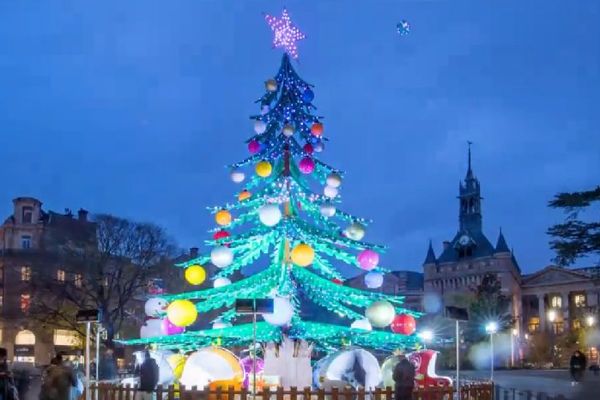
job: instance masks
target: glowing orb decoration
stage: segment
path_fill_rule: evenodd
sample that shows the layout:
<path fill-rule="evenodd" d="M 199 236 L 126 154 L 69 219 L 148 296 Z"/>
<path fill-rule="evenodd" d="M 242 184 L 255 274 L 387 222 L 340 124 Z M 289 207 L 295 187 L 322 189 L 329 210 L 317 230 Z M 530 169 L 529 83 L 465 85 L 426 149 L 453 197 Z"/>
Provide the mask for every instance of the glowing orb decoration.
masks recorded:
<path fill-rule="evenodd" d="M 314 257 L 314 251 L 310 245 L 303 243 L 297 245 L 292 249 L 291 254 L 291 259 L 294 264 L 301 267 L 305 267 L 313 263 Z"/>
<path fill-rule="evenodd" d="M 267 126 L 265 122 L 261 120 L 256 120 L 254 124 L 254 129 L 257 134 L 263 134 L 266 130 Z"/>
<path fill-rule="evenodd" d="M 235 168 L 231 170 L 230 174 L 231 180 L 235 183 L 240 183 L 244 181 L 245 177 L 245 173 L 241 170 L 239 168 Z"/>
<path fill-rule="evenodd" d="M 275 79 L 271 78 L 266 81 L 265 82 L 265 87 L 267 91 L 273 92 L 277 90 L 278 86 L 277 82 Z"/>
<path fill-rule="evenodd" d="M 270 176 L 272 172 L 272 167 L 271 165 L 268 161 L 264 160 L 262 161 L 261 161 L 256 164 L 255 171 L 257 175 L 264 178 Z"/>
<path fill-rule="evenodd" d="M 338 173 L 332 172 L 327 176 L 326 180 L 326 184 L 331 187 L 337 188 L 341 185 L 342 181 L 341 177 Z"/>
<path fill-rule="evenodd" d="M 391 324 L 395 317 L 395 310 L 391 303 L 384 300 L 373 302 L 366 310 L 365 315 L 373 327 L 383 328 Z"/>
<path fill-rule="evenodd" d="M 212 264 L 219 268 L 225 268 L 232 264 L 234 255 L 231 249 L 225 246 L 220 246 L 213 248 L 210 255 Z"/>
<path fill-rule="evenodd" d="M 378 266 L 379 260 L 379 254 L 374 251 L 369 249 L 365 249 L 358 254 L 357 259 L 359 266 L 363 269 L 368 271 L 373 269 Z"/>
<path fill-rule="evenodd" d="M 264 226 L 272 227 L 278 224 L 282 217 L 282 213 L 278 205 L 274 204 L 267 204 L 262 206 L 258 209 L 258 213 L 259 219 Z"/>
<path fill-rule="evenodd" d="M 347 385 L 357 388 L 361 387 L 369 391 L 373 390 L 381 383 L 381 372 L 379 363 L 374 355 L 363 349 L 355 347 L 349 347 L 331 354 L 318 362 L 315 372 L 317 385 L 322 389 L 329 390 L 333 387 L 343 387 Z"/>
<path fill-rule="evenodd" d="M 251 192 L 245 189 L 239 193 L 238 196 L 238 201 L 241 201 L 239 202 L 249 199 L 251 196 Z"/>
<path fill-rule="evenodd" d="M 392 332 L 399 334 L 406 335 L 410 335 L 414 333 L 416 329 L 416 322 L 415 318 L 410 315 L 406 314 L 400 314 L 395 317 L 390 326 Z"/>
<path fill-rule="evenodd" d="M 144 308 L 145 314 L 149 317 L 157 318 L 161 316 L 161 314 L 165 312 L 168 305 L 167 301 L 161 298 L 149 298 L 145 303 Z"/>
<path fill-rule="evenodd" d="M 329 218 L 334 216 L 336 212 L 336 209 L 334 205 L 330 203 L 324 203 L 320 205 L 320 212 L 323 217 Z"/>
<path fill-rule="evenodd" d="M 226 322 L 221 320 L 215 320 L 212 325 L 212 329 L 222 329 L 232 327 L 232 325 L 230 322 Z"/>
<path fill-rule="evenodd" d="M 226 226 L 230 224 L 232 220 L 232 216 L 230 212 L 228 210 L 222 209 L 215 214 L 215 220 L 218 225 L 222 226 Z"/>
<path fill-rule="evenodd" d="M 300 171 L 304 174 L 310 174 L 314 171 L 315 167 L 315 163 L 312 157 L 303 157 L 300 161 L 298 166 Z"/>
<path fill-rule="evenodd" d="M 191 265 L 185 269 L 184 275 L 185 279 L 189 284 L 194 285 L 200 285 L 205 281 L 206 277 L 206 272 L 204 268 L 200 265 Z"/>
<path fill-rule="evenodd" d="M 320 153 L 324 151 L 324 143 L 321 141 L 319 141 L 315 143 L 313 147 L 314 148 L 314 152 L 319 153 Z"/>
<path fill-rule="evenodd" d="M 274 297 L 274 313 L 266 313 L 262 314 L 263 319 L 268 323 L 275 326 L 283 326 L 289 324 L 294 314 L 294 309 L 291 303 L 287 298 L 283 297 Z"/>
<path fill-rule="evenodd" d="M 331 199 L 334 199 L 338 194 L 338 189 L 330 186 L 325 186 L 323 192 L 325 196 Z"/>
<path fill-rule="evenodd" d="M 324 128 L 322 123 L 318 122 L 316 122 L 312 124 L 311 129 L 311 134 L 315 136 L 315 137 L 319 137 L 322 136 Z"/>
<path fill-rule="evenodd" d="M 231 283 L 231 282 L 228 278 L 222 277 L 218 277 L 220 278 L 216 278 L 213 282 L 213 287 L 215 288 L 219 288 L 230 285 Z"/>
<path fill-rule="evenodd" d="M 200 349 L 192 353 L 188 358 L 185 364 L 179 383 L 189 389 L 193 386 L 202 387 L 208 386 L 210 382 L 222 381 L 226 380 L 240 384 L 244 379 L 245 375 L 238 358 L 228 350 L 220 347 L 213 346 Z"/>
<path fill-rule="evenodd" d="M 366 274 L 364 278 L 364 282 L 367 288 L 372 289 L 376 289 L 381 287 L 383 283 L 384 279 L 384 277 L 382 273 L 376 272 L 370 272 Z"/>
<path fill-rule="evenodd" d="M 183 354 L 178 353 L 167 356 L 167 362 L 171 368 L 175 377 L 177 380 L 181 378 L 186 360 L 186 356 Z"/>
<path fill-rule="evenodd" d="M 402 20 L 401 22 L 397 24 L 397 31 L 400 36 L 405 36 L 409 34 L 410 32 L 410 25 L 407 20 Z"/>
<path fill-rule="evenodd" d="M 144 323 L 140 328 L 140 338 L 147 338 L 161 336 L 162 334 L 162 319 L 147 319 Z"/>
<path fill-rule="evenodd" d="M 305 36 L 292 22 L 288 14 L 286 9 L 284 9 L 280 18 L 275 17 L 267 14 L 265 18 L 274 35 L 273 42 L 273 46 L 276 48 L 283 48 L 285 52 L 295 59 L 298 57 L 296 42 L 305 38 Z"/>
<path fill-rule="evenodd" d="M 169 304 L 167 311 L 167 317 L 172 324 L 178 327 L 185 327 L 193 324 L 196 320 L 198 313 L 195 304 L 188 300 L 176 300 Z"/>
<path fill-rule="evenodd" d="M 285 137 L 290 137 L 294 135 L 294 128 L 291 124 L 287 124 L 283 127 L 282 132 Z"/>
<path fill-rule="evenodd" d="M 314 150 L 312 144 L 308 143 L 306 143 L 303 147 L 304 154 L 305 153 L 309 155 L 313 154 Z"/>
<path fill-rule="evenodd" d="M 302 94 L 302 100 L 306 103 L 310 103 L 313 101 L 314 97 L 314 93 L 310 88 L 306 88 Z"/>
<path fill-rule="evenodd" d="M 168 318 L 164 318 L 161 322 L 161 333 L 164 335 L 174 335 L 183 333 L 185 330 L 185 328 L 177 326 L 171 323 Z"/>
<path fill-rule="evenodd" d="M 248 150 L 251 154 L 255 154 L 259 152 L 261 148 L 261 147 L 260 143 L 256 140 L 250 140 L 252 141 L 248 142 Z"/>
<path fill-rule="evenodd" d="M 364 319 L 355 320 L 350 326 L 352 329 L 356 329 L 368 331 L 372 331 L 372 326 L 368 319 L 364 318 Z"/>
<path fill-rule="evenodd" d="M 361 224 L 357 222 L 353 222 L 345 231 L 345 236 L 353 240 L 359 241 L 362 240 L 365 234 L 365 227 Z"/>

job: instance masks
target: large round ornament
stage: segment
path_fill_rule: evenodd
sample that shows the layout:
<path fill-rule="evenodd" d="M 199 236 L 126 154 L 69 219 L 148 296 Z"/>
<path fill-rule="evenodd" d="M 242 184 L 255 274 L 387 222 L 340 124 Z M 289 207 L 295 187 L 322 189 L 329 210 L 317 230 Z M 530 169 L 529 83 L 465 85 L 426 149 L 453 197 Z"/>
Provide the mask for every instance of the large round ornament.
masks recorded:
<path fill-rule="evenodd" d="M 384 387 L 394 387 L 395 383 L 393 379 L 393 373 L 394 367 L 406 356 L 402 355 L 392 355 L 387 357 L 382 364 L 381 368 L 382 374 L 382 379 Z"/>
<path fill-rule="evenodd" d="M 185 330 L 185 328 L 177 326 L 170 322 L 171 321 L 167 318 L 163 318 L 161 322 L 161 331 L 162 335 L 174 335 L 183 333 Z"/>
<path fill-rule="evenodd" d="M 372 289 L 376 289 L 381 287 L 383 283 L 384 278 L 383 274 L 382 274 L 378 272 L 368 272 L 364 277 L 364 282 L 367 288 Z"/>
<path fill-rule="evenodd" d="M 309 143 L 306 143 L 303 147 L 304 154 L 305 153 L 309 155 L 313 154 L 314 150 L 313 145 Z"/>
<path fill-rule="evenodd" d="M 200 285 L 205 281 L 206 277 L 206 272 L 204 268 L 200 265 L 191 265 L 185 269 L 184 276 L 187 282 L 192 285 Z"/>
<path fill-rule="evenodd" d="M 329 186 L 325 186 L 323 192 L 325 196 L 331 199 L 337 197 L 338 193 L 338 189 L 334 187 Z"/>
<path fill-rule="evenodd" d="M 333 187 L 337 188 L 341 185 L 342 181 L 341 177 L 338 173 L 332 172 L 327 176 L 326 181 L 327 185 Z"/>
<path fill-rule="evenodd" d="M 161 325 L 162 323 L 161 319 L 147 319 L 144 323 L 140 328 L 140 338 L 144 338 L 157 337 L 162 335 Z"/>
<path fill-rule="evenodd" d="M 315 143 L 314 142 L 313 149 L 314 147 L 314 152 L 319 153 L 323 152 L 324 150 L 324 145 L 323 141 L 320 140 Z"/>
<path fill-rule="evenodd" d="M 322 136 L 323 132 L 323 124 L 319 122 L 316 122 L 312 124 L 311 129 L 311 134 L 315 136 L 315 137 L 319 137 Z"/>
<path fill-rule="evenodd" d="M 414 333 L 416 329 L 416 322 L 415 318 L 410 315 L 406 314 L 398 314 L 394 319 L 391 324 L 390 328 L 394 333 L 406 335 L 410 335 Z"/>
<path fill-rule="evenodd" d="M 169 304 L 167 311 L 167 317 L 172 324 L 178 327 L 185 327 L 190 325 L 194 323 L 197 317 L 198 313 L 195 304 L 188 300 L 176 300 Z"/>
<path fill-rule="evenodd" d="M 238 201 L 241 201 L 239 202 L 249 199 L 251 196 L 251 192 L 245 189 L 239 193 L 238 196 Z"/>
<path fill-rule="evenodd" d="M 311 89 L 307 87 L 302 94 L 302 100 L 306 103 L 311 103 L 314 98 L 314 93 Z"/>
<path fill-rule="evenodd" d="M 233 261 L 234 256 L 232 250 L 225 246 L 219 246 L 214 248 L 211 252 L 211 260 L 212 264 L 213 264 L 219 268 L 225 268 L 229 266 Z"/>
<path fill-rule="evenodd" d="M 336 209 L 334 205 L 330 203 L 322 203 L 320 206 L 320 212 L 322 216 L 327 218 L 332 217 L 336 214 Z"/>
<path fill-rule="evenodd" d="M 368 319 L 364 318 L 364 319 L 355 320 L 351 325 L 350 327 L 353 329 L 358 329 L 368 331 L 372 331 L 372 326 Z"/>
<path fill-rule="evenodd" d="M 269 78 L 265 83 L 265 88 L 269 91 L 273 92 L 277 90 L 278 85 L 276 80 L 272 78 Z"/>
<path fill-rule="evenodd" d="M 180 379 L 182 375 L 184 367 L 186 360 L 186 356 L 183 354 L 178 353 L 167 356 L 167 361 L 172 370 L 174 375 L 176 379 Z"/>
<path fill-rule="evenodd" d="M 265 122 L 261 120 L 256 120 L 254 124 L 254 129 L 257 134 L 263 134 L 266 130 L 267 126 Z"/>
<path fill-rule="evenodd" d="M 294 135 L 294 129 L 293 125 L 289 124 L 285 124 L 282 130 L 283 135 L 286 137 L 290 137 Z"/>
<path fill-rule="evenodd" d="M 227 381 L 232 386 L 241 385 L 245 376 L 244 372 L 238 358 L 231 352 L 221 347 L 209 346 L 198 350 L 189 355 L 184 367 L 180 382 L 186 389 L 190 389 L 194 386 L 199 387 L 205 387 L 218 382 Z M 225 393 L 227 388 L 223 388 Z"/>
<path fill-rule="evenodd" d="M 303 157 L 300 161 L 298 166 L 300 171 L 304 174 L 310 174 L 314 171 L 315 167 L 315 163 L 312 157 Z"/>
<path fill-rule="evenodd" d="M 271 175 L 272 171 L 272 167 L 270 163 L 268 161 L 264 160 L 257 163 L 255 169 L 256 174 L 261 177 L 265 178 Z"/>
<path fill-rule="evenodd" d="M 231 284 L 231 282 L 228 278 L 222 277 L 218 277 L 220 278 L 216 278 L 213 282 L 213 286 L 214 288 L 218 288 L 226 286 Z"/>
<path fill-rule="evenodd" d="M 263 319 L 268 323 L 275 326 L 283 326 L 288 324 L 291 320 L 293 316 L 294 312 L 293 306 L 287 298 L 283 297 L 274 297 L 274 304 L 273 313 L 266 313 L 262 314 Z"/>
<path fill-rule="evenodd" d="M 155 297 L 148 299 L 145 303 L 144 308 L 145 312 L 148 317 L 157 318 L 163 313 L 164 313 L 168 305 L 168 302 L 161 298 Z"/>
<path fill-rule="evenodd" d="M 365 315 L 371 324 L 371 325 L 375 327 L 382 328 L 387 326 L 391 324 L 394 319 L 395 315 L 395 310 L 392 304 L 385 300 L 381 300 L 372 303 L 366 310 Z"/>
<path fill-rule="evenodd" d="M 258 210 L 259 219 L 265 226 L 272 227 L 278 224 L 282 217 L 282 213 L 278 205 L 274 204 L 268 204 L 261 206 Z"/>
<path fill-rule="evenodd" d="M 252 141 L 248 142 L 248 149 L 251 154 L 255 154 L 259 152 L 261 147 L 260 143 L 256 140 L 250 140 Z"/>
<path fill-rule="evenodd" d="M 230 212 L 228 210 L 222 209 L 215 214 L 215 220 L 217 224 L 221 226 L 225 226 L 230 224 L 232 220 L 232 216 Z"/>
<path fill-rule="evenodd" d="M 310 245 L 304 243 L 300 243 L 293 248 L 291 252 L 291 256 L 292 262 L 296 265 L 301 267 L 305 267 L 313 263 L 314 257 L 314 251 Z"/>
<path fill-rule="evenodd" d="M 365 249 L 358 254 L 357 260 L 361 268 L 368 271 L 373 269 L 378 266 L 379 260 L 379 254 L 374 251 L 369 249 Z"/>
<path fill-rule="evenodd" d="M 345 231 L 345 235 L 349 238 L 353 240 L 359 241 L 362 240 L 365 234 L 365 229 L 363 225 L 359 223 L 355 222 L 354 221 Z"/>
<path fill-rule="evenodd" d="M 231 180 L 235 183 L 239 183 L 243 182 L 245 178 L 245 174 L 242 170 L 238 168 L 233 168 L 235 169 L 232 169 L 230 174 Z"/>

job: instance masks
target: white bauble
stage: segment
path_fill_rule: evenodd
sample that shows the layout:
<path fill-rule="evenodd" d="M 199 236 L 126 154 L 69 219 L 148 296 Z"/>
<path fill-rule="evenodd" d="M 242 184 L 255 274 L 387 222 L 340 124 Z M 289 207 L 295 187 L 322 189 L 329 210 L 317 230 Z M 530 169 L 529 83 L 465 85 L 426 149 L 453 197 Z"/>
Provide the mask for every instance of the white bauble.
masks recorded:
<path fill-rule="evenodd" d="M 294 128 L 291 124 L 287 124 L 283 127 L 282 131 L 285 137 L 290 137 L 294 135 Z"/>
<path fill-rule="evenodd" d="M 149 317 L 159 317 L 163 313 L 165 313 L 168 305 L 167 301 L 161 298 L 154 297 L 147 300 L 144 306 L 145 314 Z"/>
<path fill-rule="evenodd" d="M 145 338 L 162 336 L 162 319 L 147 319 L 144 323 L 140 328 L 140 338 Z"/>
<path fill-rule="evenodd" d="M 220 320 L 216 320 L 212 325 L 212 329 L 222 329 L 232 327 L 232 324 L 229 322 L 222 321 Z"/>
<path fill-rule="evenodd" d="M 319 153 L 323 151 L 324 149 L 324 145 L 322 141 L 319 141 L 313 145 L 313 148 L 314 152 Z"/>
<path fill-rule="evenodd" d="M 372 330 L 372 326 L 368 319 L 364 319 L 356 320 L 351 324 L 351 328 L 354 329 L 358 329 L 367 331 L 371 331 Z"/>
<path fill-rule="evenodd" d="M 274 312 L 262 314 L 263 319 L 268 323 L 275 326 L 283 326 L 288 324 L 291 320 L 294 314 L 294 309 L 292 305 L 288 299 L 283 297 L 274 297 Z"/>
<path fill-rule="evenodd" d="M 257 134 L 261 134 L 265 132 L 267 127 L 266 123 L 264 121 L 260 120 L 256 120 L 254 124 L 254 129 Z"/>
<path fill-rule="evenodd" d="M 341 177 L 338 173 L 332 172 L 327 176 L 326 181 L 327 185 L 333 187 L 337 188 L 341 185 L 342 181 Z"/>
<path fill-rule="evenodd" d="M 270 110 L 270 109 L 269 105 L 263 105 L 261 108 L 261 114 L 263 115 L 267 114 Z"/>
<path fill-rule="evenodd" d="M 368 272 L 364 277 L 364 281 L 367 288 L 372 289 L 376 289 L 381 287 L 383 283 L 384 278 L 382 273 L 377 272 Z"/>
<path fill-rule="evenodd" d="M 223 277 L 219 277 L 214 280 L 213 285 L 214 288 L 218 288 L 226 286 L 231 284 L 231 281 L 227 278 Z"/>
<path fill-rule="evenodd" d="M 282 213 L 278 205 L 274 204 L 267 204 L 262 206 L 258 210 L 259 218 L 262 223 L 267 226 L 271 227 L 277 225 L 281 219 Z"/>
<path fill-rule="evenodd" d="M 230 174 L 230 176 L 231 178 L 234 183 L 240 183 L 244 181 L 245 177 L 245 173 L 241 170 L 237 168 L 233 168 Z"/>
<path fill-rule="evenodd" d="M 357 241 L 362 240 L 365 234 L 365 230 L 364 226 L 359 223 L 355 222 L 350 225 L 345 231 L 345 235 L 349 238 Z"/>
<path fill-rule="evenodd" d="M 395 310 L 392 304 L 384 300 L 373 302 L 366 310 L 365 315 L 373 327 L 383 328 L 391 324 L 395 317 Z"/>
<path fill-rule="evenodd" d="M 338 189 L 334 187 L 330 186 L 325 186 L 323 192 L 325 196 L 331 199 L 335 198 L 338 194 Z"/>
<path fill-rule="evenodd" d="M 328 217 L 326 218 L 332 217 L 336 214 L 336 209 L 334 205 L 330 203 L 322 203 L 320 207 L 320 212 L 323 217 Z"/>
<path fill-rule="evenodd" d="M 223 246 L 219 246 L 214 248 L 211 252 L 211 260 L 212 264 L 213 264 L 219 268 L 224 268 L 229 266 L 233 261 L 234 256 L 232 251 L 230 248 Z"/>

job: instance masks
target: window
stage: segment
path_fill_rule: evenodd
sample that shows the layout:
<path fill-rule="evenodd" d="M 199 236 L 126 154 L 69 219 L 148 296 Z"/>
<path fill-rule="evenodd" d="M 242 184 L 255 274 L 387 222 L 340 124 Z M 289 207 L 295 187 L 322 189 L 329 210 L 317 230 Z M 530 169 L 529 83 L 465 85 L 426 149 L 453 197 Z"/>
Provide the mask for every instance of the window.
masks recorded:
<path fill-rule="evenodd" d="M 580 308 L 581 307 L 585 307 L 586 305 L 586 298 L 585 294 L 576 294 L 573 298 L 573 299 L 575 306 L 576 307 Z"/>
<path fill-rule="evenodd" d="M 28 330 L 23 330 L 18 332 L 15 338 L 15 344 L 18 345 L 35 345 L 36 339 L 34 333 Z"/>
<path fill-rule="evenodd" d="M 64 283 L 65 281 L 65 271 L 61 269 L 58 269 L 57 272 L 57 281 L 61 283 Z"/>
<path fill-rule="evenodd" d="M 31 280 L 31 267 L 27 266 L 22 266 L 21 269 L 21 281 L 22 281 L 26 282 Z"/>
<path fill-rule="evenodd" d="M 21 238 L 21 248 L 24 249 L 30 249 L 31 247 L 31 236 L 29 235 L 22 235 Z"/>
<path fill-rule="evenodd" d="M 21 311 L 25 313 L 29 311 L 31 303 L 31 295 L 28 293 L 22 293 L 20 297 L 20 307 Z"/>
<path fill-rule="evenodd" d="M 540 323 L 540 321 L 538 317 L 533 317 L 529 319 L 528 326 L 528 330 L 530 333 L 534 333 L 538 331 L 539 331 Z"/>
<path fill-rule="evenodd" d="M 22 223 L 25 224 L 31 224 L 33 219 L 33 208 L 30 206 L 24 206 L 22 209 Z"/>
<path fill-rule="evenodd" d="M 54 346 L 81 346 L 81 341 L 80 337 L 76 331 L 69 330 L 63 329 L 54 329 Z"/>
<path fill-rule="evenodd" d="M 561 308 L 562 306 L 562 298 L 559 296 L 552 296 L 551 299 L 551 307 L 554 308 Z"/>
<path fill-rule="evenodd" d="M 564 333 L 564 323 L 562 322 L 554 322 L 552 325 L 553 330 L 554 334 L 558 335 Z"/>
<path fill-rule="evenodd" d="M 80 288 L 82 287 L 82 275 L 80 274 L 75 274 L 74 277 L 74 283 L 75 287 Z"/>

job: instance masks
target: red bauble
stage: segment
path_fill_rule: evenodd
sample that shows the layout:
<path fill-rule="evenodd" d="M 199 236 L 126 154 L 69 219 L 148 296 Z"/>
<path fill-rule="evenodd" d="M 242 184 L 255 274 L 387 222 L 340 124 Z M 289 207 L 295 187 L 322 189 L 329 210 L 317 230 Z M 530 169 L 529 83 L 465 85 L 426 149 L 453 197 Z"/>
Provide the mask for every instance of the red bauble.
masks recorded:
<path fill-rule="evenodd" d="M 313 144 L 307 143 L 303 146 L 303 150 L 306 154 L 311 155 L 314 151 L 314 149 L 312 145 Z"/>
<path fill-rule="evenodd" d="M 224 230 L 220 230 L 216 232 L 215 232 L 212 239 L 217 240 L 229 237 L 230 236 L 229 232 L 228 232 Z M 229 245 L 228 243 L 224 243 L 223 245 L 229 247 Z"/>
<path fill-rule="evenodd" d="M 343 281 L 339 279 L 335 278 L 331 280 L 331 282 L 339 285 L 343 285 Z"/>
<path fill-rule="evenodd" d="M 405 335 L 410 335 L 414 333 L 416 329 L 416 320 L 411 315 L 405 314 L 398 314 L 394 319 L 390 326 L 392 332 Z"/>
<path fill-rule="evenodd" d="M 319 137 L 323 134 L 323 124 L 319 122 L 315 122 L 311 127 L 311 132 L 314 136 Z"/>

